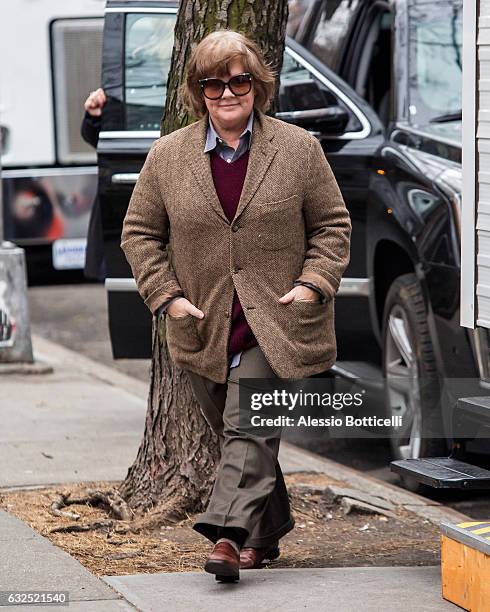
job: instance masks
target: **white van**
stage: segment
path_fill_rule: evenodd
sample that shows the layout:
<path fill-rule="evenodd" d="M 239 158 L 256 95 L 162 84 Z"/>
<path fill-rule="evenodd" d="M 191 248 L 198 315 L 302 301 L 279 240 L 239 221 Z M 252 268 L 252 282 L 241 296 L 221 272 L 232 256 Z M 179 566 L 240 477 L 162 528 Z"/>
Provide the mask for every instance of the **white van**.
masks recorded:
<path fill-rule="evenodd" d="M 88 222 L 97 187 L 96 152 L 81 138 L 80 129 L 84 111 L 83 104 L 89 92 L 100 86 L 104 0 L 10 0 L 0 5 L 0 126 L 2 142 L 4 238 L 25 248 L 29 273 L 35 262 L 36 270 L 54 271 L 84 268 Z"/>

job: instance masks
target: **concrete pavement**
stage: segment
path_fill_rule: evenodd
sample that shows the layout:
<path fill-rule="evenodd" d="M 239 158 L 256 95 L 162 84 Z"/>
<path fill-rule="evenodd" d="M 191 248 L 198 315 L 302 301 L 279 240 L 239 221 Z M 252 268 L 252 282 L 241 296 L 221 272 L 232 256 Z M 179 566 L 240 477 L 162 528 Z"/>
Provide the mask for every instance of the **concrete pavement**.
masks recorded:
<path fill-rule="evenodd" d="M 104 577 L 105 581 L 112 586 L 139 609 L 149 612 L 162 612 L 169 609 L 173 612 L 244 612 L 251 609 L 255 612 L 296 612 L 303 610 L 323 612 L 455 612 L 460 608 L 440 598 L 440 568 L 435 566 L 425 567 L 378 567 L 246 570 L 240 573 L 240 581 L 236 584 L 220 584 L 207 574 L 194 572 L 110 577 Z"/>
<path fill-rule="evenodd" d="M 275 569 L 243 571 L 239 585 L 220 585 L 210 576 L 201 572 L 147 574 L 97 578 L 75 560 L 13 516 L 0 512 L 0 590 L 70 590 L 72 602 L 69 608 L 77 610 L 203 611 L 222 610 L 241 612 L 249 607 L 252 596 L 254 610 L 358 610 L 360 600 L 363 610 L 405 611 L 458 609 L 440 598 L 439 568 L 367 567 L 328 569 Z M 94 480 L 121 480 L 135 457 L 143 431 L 146 408 L 147 385 L 36 336 L 33 341 L 36 358 L 54 369 L 50 374 L 1 374 L 0 415 L 3 421 L 0 436 L 0 487 L 5 489 Z M 370 493 L 379 494 L 437 522 L 441 519 L 464 520 L 465 516 L 419 497 L 285 443 L 281 445 L 280 461 L 285 473 L 301 470 L 325 471 L 331 476 Z M 43 606 L 47 611 L 59 607 Z M 21 609 L 39 609 L 32 605 Z"/>
<path fill-rule="evenodd" d="M 0 510 L 0 590 L 39 591 L 69 591 L 69 609 L 77 611 L 109 612 L 135 610 L 134 606 L 127 603 L 125 599 L 104 582 L 91 574 L 75 559 L 43 537 L 12 515 Z M 7 606 L 1 609 L 12 610 L 38 610 L 39 606 Z M 63 609 L 63 607 L 43 606 L 43 610 Z"/>
<path fill-rule="evenodd" d="M 362 601 L 362 612 L 449 612 L 458 608 L 440 598 L 440 567 L 378 567 L 246 570 L 241 572 L 240 582 L 235 585 L 217 583 L 210 575 L 200 572 L 138 574 L 126 576 L 104 576 L 100 579 L 88 572 L 79 562 L 35 532 L 23 522 L 0 510 L 0 590 L 45 591 L 68 591 L 70 600 L 68 608 L 77 612 L 127 612 L 133 610 L 148 612 L 242 612 L 249 609 L 252 597 L 254 612 L 276 611 L 293 612 L 304 610 L 331 612 L 359 612 L 359 602 Z M 37 606 L 5 606 L 5 610 L 38 610 Z M 63 607 L 43 606 L 43 610 L 59 610 Z"/>

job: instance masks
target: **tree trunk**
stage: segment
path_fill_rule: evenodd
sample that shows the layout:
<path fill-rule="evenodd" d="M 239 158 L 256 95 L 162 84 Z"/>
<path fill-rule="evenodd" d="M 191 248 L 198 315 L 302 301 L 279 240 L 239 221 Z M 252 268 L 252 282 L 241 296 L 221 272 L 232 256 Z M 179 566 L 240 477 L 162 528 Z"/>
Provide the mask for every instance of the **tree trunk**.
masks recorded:
<path fill-rule="evenodd" d="M 194 397 L 187 374 L 173 363 L 168 354 L 165 341 L 164 320 L 153 317 L 151 376 L 145 430 L 136 459 L 118 491 L 137 515 L 151 510 L 148 521 L 154 525 L 183 518 L 189 513 L 202 512 L 206 508 L 212 488 L 219 451 L 218 439 L 207 424 Z M 176 21 L 174 46 L 167 86 L 166 106 L 161 124 L 161 135 L 167 134 L 196 120 L 185 111 L 177 94 L 191 50 L 207 34 L 217 29 L 225 28 L 240 31 L 254 40 L 262 50 L 266 59 L 279 74 L 282 64 L 287 16 L 287 0 L 182 0 Z"/>

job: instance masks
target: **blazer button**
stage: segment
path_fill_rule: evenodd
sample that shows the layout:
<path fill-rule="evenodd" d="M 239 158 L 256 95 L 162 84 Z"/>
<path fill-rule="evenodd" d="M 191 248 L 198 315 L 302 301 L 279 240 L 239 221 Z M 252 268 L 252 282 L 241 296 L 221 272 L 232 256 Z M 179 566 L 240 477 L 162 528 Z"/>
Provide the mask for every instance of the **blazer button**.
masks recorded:
<path fill-rule="evenodd" d="M 233 225 L 232 227 L 232 231 L 235 232 L 237 232 L 239 230 L 239 226 L 237 225 Z"/>

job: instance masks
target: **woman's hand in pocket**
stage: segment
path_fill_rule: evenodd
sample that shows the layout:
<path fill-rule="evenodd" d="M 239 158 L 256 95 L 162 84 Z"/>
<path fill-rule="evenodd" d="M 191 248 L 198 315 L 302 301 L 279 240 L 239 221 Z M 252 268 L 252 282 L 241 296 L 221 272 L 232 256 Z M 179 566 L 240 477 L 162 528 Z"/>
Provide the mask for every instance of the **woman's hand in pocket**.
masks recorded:
<path fill-rule="evenodd" d="M 193 305 L 188 299 L 183 297 L 179 297 L 171 302 L 166 311 L 168 315 L 172 318 L 183 318 L 190 315 L 194 316 L 200 319 L 204 318 L 204 313 Z"/>
<path fill-rule="evenodd" d="M 286 304 L 293 301 L 320 302 L 320 297 L 319 293 L 312 289 L 303 285 L 297 285 L 278 300 L 282 303 Z"/>

